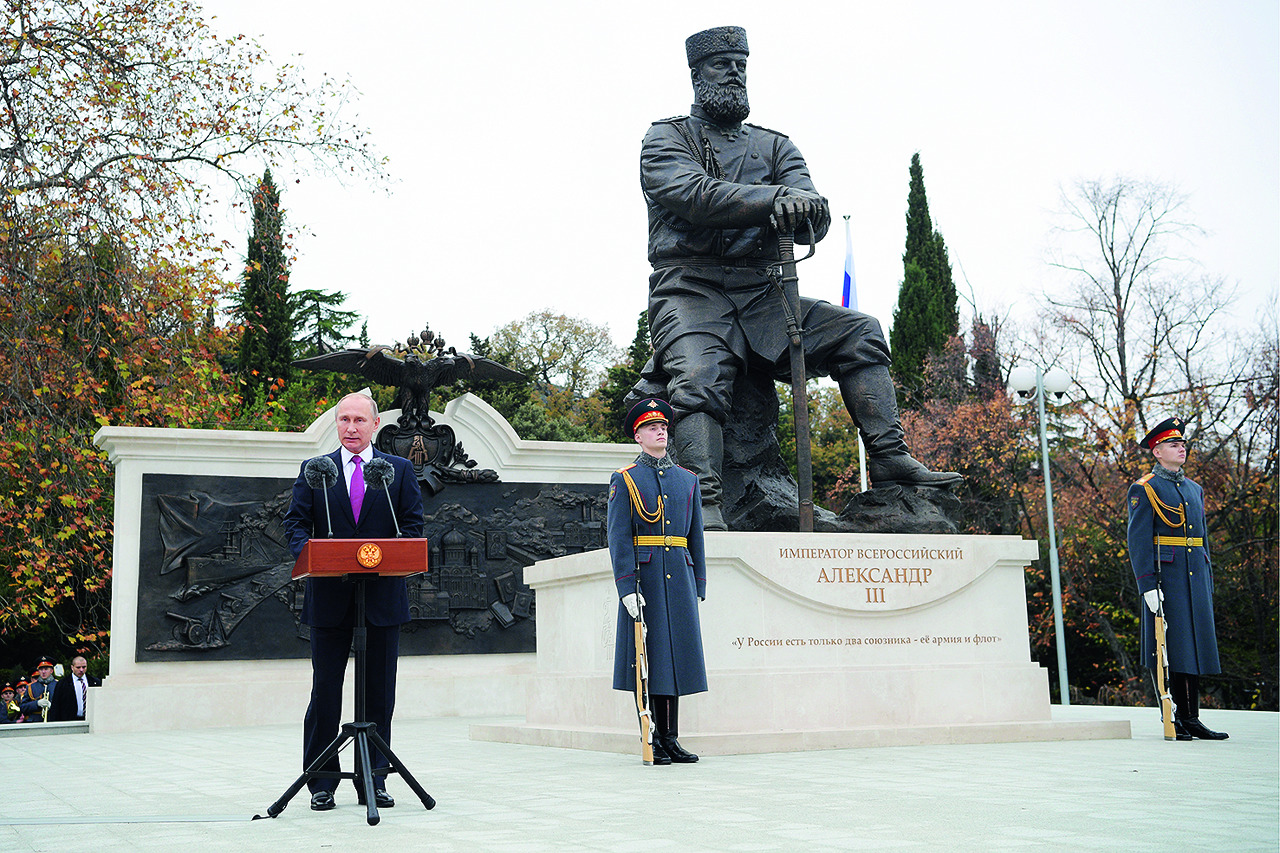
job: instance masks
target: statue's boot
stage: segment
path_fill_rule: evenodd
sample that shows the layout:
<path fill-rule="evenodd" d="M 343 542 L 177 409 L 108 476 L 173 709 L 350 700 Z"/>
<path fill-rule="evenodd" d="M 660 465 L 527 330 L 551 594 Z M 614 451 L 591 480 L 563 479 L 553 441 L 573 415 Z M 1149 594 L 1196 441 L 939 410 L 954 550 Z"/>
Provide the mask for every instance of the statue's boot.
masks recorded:
<path fill-rule="evenodd" d="M 955 472 L 932 472 L 909 454 L 898 413 L 895 390 L 887 366 L 874 365 L 862 368 L 840 379 L 838 383 L 847 409 L 860 432 L 866 449 L 869 478 L 873 488 L 897 484 L 946 488 L 963 483 L 963 476 Z"/>
<path fill-rule="evenodd" d="M 728 530 L 722 512 L 722 497 L 721 474 L 723 462 L 723 428 L 709 413 L 693 412 L 680 418 L 674 429 L 675 457 L 679 464 L 698 475 L 702 499 L 703 530 Z"/>

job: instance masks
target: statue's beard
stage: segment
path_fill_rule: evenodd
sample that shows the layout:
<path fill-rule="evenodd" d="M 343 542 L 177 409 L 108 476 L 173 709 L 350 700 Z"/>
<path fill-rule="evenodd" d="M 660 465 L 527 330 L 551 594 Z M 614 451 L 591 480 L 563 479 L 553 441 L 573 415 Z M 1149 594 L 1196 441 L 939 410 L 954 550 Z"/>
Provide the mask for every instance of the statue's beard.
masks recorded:
<path fill-rule="evenodd" d="M 744 86 L 711 84 L 700 78 L 694 81 L 695 92 L 699 104 L 713 120 L 720 124 L 736 124 L 748 118 L 750 111 L 747 92 Z"/>

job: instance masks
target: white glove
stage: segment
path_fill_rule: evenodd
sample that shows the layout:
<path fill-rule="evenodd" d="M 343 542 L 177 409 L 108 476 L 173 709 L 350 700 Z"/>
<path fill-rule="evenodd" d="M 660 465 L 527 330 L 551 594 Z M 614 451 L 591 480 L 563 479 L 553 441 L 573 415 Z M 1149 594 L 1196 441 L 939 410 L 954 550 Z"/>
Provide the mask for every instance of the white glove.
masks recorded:
<path fill-rule="evenodd" d="M 1157 613 L 1159 609 L 1159 605 L 1163 600 L 1163 592 L 1157 589 L 1152 589 L 1143 594 L 1144 599 L 1149 609 L 1153 614 Z"/>
<path fill-rule="evenodd" d="M 645 600 L 642 595 L 635 593 L 631 593 L 622 597 L 621 602 L 628 612 L 632 619 L 638 619 L 640 615 L 640 607 L 645 605 Z"/>
<path fill-rule="evenodd" d="M 41 708 L 47 708 L 51 706 L 51 701 L 46 693 L 40 697 L 37 701 L 37 705 Z"/>

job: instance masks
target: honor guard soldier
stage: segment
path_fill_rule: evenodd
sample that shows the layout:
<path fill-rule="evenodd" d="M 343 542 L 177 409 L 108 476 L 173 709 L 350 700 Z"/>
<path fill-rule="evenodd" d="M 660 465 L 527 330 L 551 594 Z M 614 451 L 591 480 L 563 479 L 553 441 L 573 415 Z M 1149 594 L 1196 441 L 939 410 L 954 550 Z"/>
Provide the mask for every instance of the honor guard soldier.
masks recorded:
<path fill-rule="evenodd" d="M 635 462 L 611 475 L 607 513 L 609 549 L 619 599 L 613 688 L 633 692 L 636 688 L 635 621 L 644 613 L 649 696 L 656 734 L 652 744 L 654 765 L 697 762 L 698 758 L 678 743 L 678 697 L 708 690 L 697 602 L 706 596 L 706 575 L 703 542 L 702 500 L 697 475 L 673 463 L 665 451 L 673 409 L 663 400 L 646 399 L 634 404 L 624 422 L 624 429 L 642 448 Z"/>
<path fill-rule="evenodd" d="M 1229 735 L 1210 730 L 1198 720 L 1198 676 L 1220 673 L 1213 609 L 1213 584 L 1202 488 L 1181 472 L 1188 454 L 1182 419 L 1172 418 L 1162 421 L 1144 437 L 1139 446 L 1150 450 L 1156 461 L 1155 468 L 1128 488 L 1128 547 L 1132 569 L 1146 606 L 1141 610 L 1142 660 L 1153 669 L 1162 663 L 1156 659 L 1155 616 L 1163 606 L 1171 694 L 1175 710 L 1174 728 L 1177 740 L 1205 739 L 1222 740 Z"/>
<path fill-rule="evenodd" d="M 15 698 L 16 694 L 12 684 L 6 683 L 0 691 L 0 724 L 22 722 L 21 708 Z"/>
<path fill-rule="evenodd" d="M 54 674 L 54 664 L 49 656 L 41 658 L 28 686 L 27 698 L 20 707 L 29 722 L 47 722 L 57 684 Z"/>

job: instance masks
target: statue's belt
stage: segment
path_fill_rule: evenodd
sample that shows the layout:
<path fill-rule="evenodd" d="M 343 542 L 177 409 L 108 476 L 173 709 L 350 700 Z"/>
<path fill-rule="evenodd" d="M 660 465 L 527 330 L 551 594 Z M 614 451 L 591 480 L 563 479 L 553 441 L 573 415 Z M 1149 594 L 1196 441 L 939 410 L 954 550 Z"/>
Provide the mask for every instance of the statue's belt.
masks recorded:
<path fill-rule="evenodd" d="M 635 546 L 650 546 L 675 547 L 688 548 L 688 541 L 686 537 L 651 535 L 645 536 L 635 536 L 633 541 Z"/>
<path fill-rule="evenodd" d="M 672 258 L 660 259 L 652 264 L 654 270 L 676 267 L 682 267 L 686 266 L 711 268 L 720 267 L 727 267 L 757 269 L 764 269 L 779 263 L 779 259 L 775 258 L 756 257 L 740 258 L 718 258 L 690 257 L 688 258 Z"/>
<path fill-rule="evenodd" d="M 1203 547 L 1204 542 L 1203 538 L 1195 537 L 1157 536 L 1153 538 L 1156 546 Z"/>

